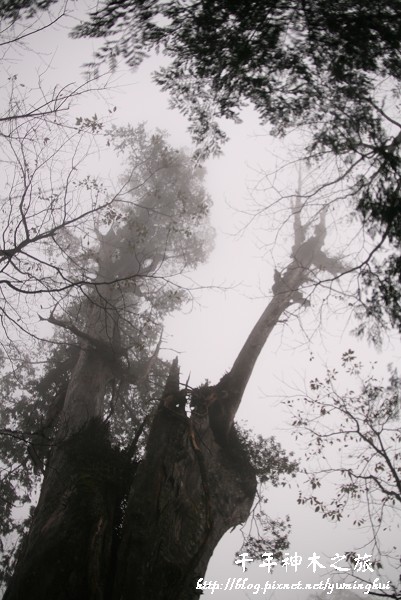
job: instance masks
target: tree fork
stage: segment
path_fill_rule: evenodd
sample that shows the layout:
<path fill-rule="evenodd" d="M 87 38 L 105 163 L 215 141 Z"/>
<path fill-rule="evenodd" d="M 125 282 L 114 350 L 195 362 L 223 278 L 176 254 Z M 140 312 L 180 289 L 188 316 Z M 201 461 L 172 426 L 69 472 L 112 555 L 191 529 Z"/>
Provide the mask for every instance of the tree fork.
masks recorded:
<path fill-rule="evenodd" d="M 284 302 L 276 298 L 268 305 L 238 356 L 231 371 L 223 377 L 217 385 L 201 387 L 192 391 L 190 398 L 178 386 L 178 364 L 174 361 L 165 391 L 152 424 L 146 450 L 146 455 L 134 478 L 129 499 L 118 562 L 116 585 L 112 600 L 144 600 L 151 597 L 157 600 L 191 600 L 197 598 L 196 581 L 205 575 L 208 563 L 218 542 L 228 530 L 246 521 L 252 507 L 256 491 L 256 475 L 233 427 L 234 417 L 257 357 L 267 337 L 283 312 L 291 303 L 289 291 Z M 176 374 L 175 388 L 172 383 L 174 370 Z"/>
<path fill-rule="evenodd" d="M 133 598 L 137 600 L 191 600 L 197 597 L 196 580 L 204 576 L 208 562 L 217 544 L 226 531 L 245 521 L 251 509 L 256 489 L 256 476 L 233 426 L 234 418 L 255 363 L 272 329 L 291 305 L 304 301 L 299 288 L 309 280 L 312 267 L 322 268 L 324 232 L 324 214 L 313 235 L 305 241 L 304 228 L 299 237 L 299 218 L 295 219 L 295 245 L 290 264 L 273 287 L 273 297 L 247 339 L 232 368 L 215 386 L 204 386 L 192 391 L 189 398 L 186 389 L 180 391 L 178 361 L 173 362 L 166 386 L 151 426 L 145 456 L 133 478 L 120 541 L 112 537 L 119 504 L 132 478 L 120 455 L 111 449 L 105 426 L 101 421 L 102 397 L 110 374 L 102 357 L 97 356 L 96 350 L 87 348 L 82 351 L 72 376 L 64 408 L 66 434 L 55 449 L 47 467 L 41 495 L 25 545 L 21 552 L 14 576 L 4 600 L 127 600 Z M 95 377 L 95 391 L 87 377 L 88 369 Z"/>
<path fill-rule="evenodd" d="M 149 597 L 159 600 L 193 600 L 199 596 L 196 586 L 197 579 L 204 577 L 208 562 L 218 542 L 228 530 L 245 521 L 249 515 L 256 491 L 256 476 L 233 426 L 234 418 L 257 359 L 270 333 L 284 312 L 294 303 L 305 302 L 298 289 L 310 279 L 310 269 L 321 256 L 325 236 L 324 213 L 313 235 L 305 241 L 304 230 L 301 236 L 299 214 L 294 220 L 296 245 L 293 249 L 293 259 L 281 278 L 280 285 L 273 289 L 273 296 L 239 353 L 230 372 L 222 377 L 217 385 L 197 388 L 188 399 L 186 390 L 179 390 L 178 360 L 173 362 L 165 390 L 151 427 L 145 458 L 139 467 L 131 488 L 118 564 L 116 584 L 112 600 L 144 600 Z"/>

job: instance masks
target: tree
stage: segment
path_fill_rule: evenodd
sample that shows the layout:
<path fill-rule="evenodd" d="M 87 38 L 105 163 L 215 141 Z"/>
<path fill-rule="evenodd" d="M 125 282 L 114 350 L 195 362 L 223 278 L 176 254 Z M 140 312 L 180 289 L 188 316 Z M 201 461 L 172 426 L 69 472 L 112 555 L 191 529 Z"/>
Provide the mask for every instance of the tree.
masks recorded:
<path fill-rule="evenodd" d="M 374 6 L 357 0 L 343 0 L 335 5 L 327 0 L 267 2 L 260 0 L 245 2 L 208 1 L 204 2 L 140 2 L 129 0 L 118 4 L 107 0 L 73 31 L 73 35 L 105 39 L 90 66 L 97 67 L 107 59 L 113 68 L 121 58 L 134 68 L 154 49 L 163 51 L 171 62 L 154 75 L 161 88 L 170 93 L 172 106 L 177 108 L 189 119 L 191 132 L 202 156 L 218 152 L 227 137 L 222 126 L 224 119 L 240 120 L 241 108 L 249 104 L 256 109 L 262 122 L 270 125 L 273 135 L 282 136 L 296 128 L 306 140 L 304 157 L 315 164 L 329 155 L 335 158 L 337 171 L 334 181 L 346 183 L 352 208 L 358 210 L 366 231 L 374 238 L 379 249 L 388 243 L 389 250 L 384 264 L 375 264 L 373 257 L 360 269 L 366 290 L 364 301 L 367 315 L 383 321 L 387 315 L 392 325 L 400 328 L 400 191 L 399 187 L 401 126 L 398 116 L 401 57 L 399 0 L 387 0 Z"/>
<path fill-rule="evenodd" d="M 324 377 L 315 377 L 310 383 L 307 393 L 303 399 L 285 401 L 293 413 L 294 434 L 301 443 L 303 439 L 306 447 L 303 471 L 307 476 L 307 489 L 299 493 L 298 503 L 309 505 L 324 518 L 336 521 L 349 517 L 353 519 L 353 524 L 368 531 L 369 540 L 365 548 L 358 548 L 358 553 L 367 550 L 375 571 L 373 575 L 359 571 L 356 567 L 357 552 L 353 549 L 348 550 L 347 557 L 351 567 L 349 576 L 367 581 L 367 574 L 373 579 L 391 566 L 398 573 L 400 561 L 399 551 L 392 545 L 386 544 L 384 532 L 399 527 L 401 502 L 400 455 L 401 431 L 399 425 L 400 393 L 400 380 L 396 371 L 391 368 L 387 383 L 377 377 L 371 364 L 367 370 L 358 360 L 354 352 L 350 350 L 342 355 L 342 370 L 328 369 Z M 391 590 L 385 591 L 371 589 L 371 594 L 399 599 L 401 594 L 400 583 L 387 570 L 387 578 L 393 580 Z"/>
<path fill-rule="evenodd" d="M 58 232 L 56 242 L 61 249 L 65 276 L 70 282 L 79 280 L 81 285 L 69 286 L 69 297 L 59 299 L 48 318 L 49 322 L 77 336 L 80 349 L 74 370 L 70 366 L 55 389 L 45 386 L 45 406 L 36 406 L 36 419 L 29 421 L 23 408 L 29 392 L 37 398 L 41 386 L 32 382 L 32 370 L 28 369 L 30 378 L 18 407 L 22 412 L 21 429 L 13 427 L 16 416 L 14 402 L 5 401 L 5 426 L 2 432 L 8 441 L 12 437 L 20 441 L 17 459 L 24 448 L 39 456 L 45 445 L 70 436 L 90 417 L 99 413 L 106 418 L 103 404 L 107 385 L 123 380 L 125 388 L 135 383 L 137 389 L 147 389 L 147 412 L 151 406 L 151 387 L 147 386 L 148 370 L 153 370 L 161 340 L 161 328 L 164 315 L 176 309 L 190 296 L 180 279 L 181 273 L 204 259 L 211 244 L 212 231 L 207 224 L 209 200 L 202 185 L 202 170 L 194 168 L 190 158 L 168 146 L 162 134 L 147 135 L 142 125 L 137 128 L 121 128 L 111 133 L 111 140 L 125 160 L 127 171 L 123 178 L 128 193 L 105 207 L 102 213 L 96 213 L 89 228 L 87 222 L 80 228 L 65 227 Z M 12 482 L 15 457 L 11 452 L 8 457 L 9 469 L 4 481 Z M 114 393 L 108 399 L 110 412 L 118 397 Z M 52 427 L 45 409 L 49 402 L 52 413 Z M 72 372 L 72 391 L 64 382 Z M 140 419 L 141 409 L 136 401 L 136 420 Z M 123 419 L 127 411 L 120 407 L 118 419 Z M 59 343 L 72 343 L 67 339 L 55 339 Z M 64 357 L 58 371 L 68 363 Z M 6 515 L 10 518 L 10 498 Z M 119 420 L 113 424 L 118 431 Z M 91 391 L 87 391 L 90 377 Z"/>
<path fill-rule="evenodd" d="M 51 364 L 57 359 L 61 365 L 70 365 L 59 381 L 54 381 L 54 376 L 45 386 L 32 383 L 32 369 L 19 360 L 22 378 L 16 380 L 23 396 L 18 405 L 22 413 L 21 430 L 12 426 L 16 416 L 14 403 L 5 398 L 4 435 L 17 437 L 35 453 L 51 440 L 67 438 L 88 419 L 106 411 L 103 403 L 108 385 L 114 385 L 114 393 L 108 399 L 110 412 L 118 398 L 116 382 L 122 380 L 125 386 L 134 385 L 151 396 L 151 388 L 147 383 L 150 369 L 154 370 L 161 339 L 163 318 L 190 298 L 190 292 L 184 285 L 183 274 L 205 258 L 212 245 L 213 232 L 208 223 L 209 199 L 202 185 L 203 170 L 195 169 L 190 158 L 183 153 L 170 147 L 161 133 L 147 134 L 143 126 L 114 129 L 109 137 L 127 166 L 122 185 L 128 192 L 104 207 L 102 212 L 91 212 L 92 224 L 72 222 L 74 227 L 63 226 L 52 238 L 62 252 L 48 268 L 63 267 L 62 275 L 70 283 L 79 281 L 79 285 L 67 285 L 69 296 L 61 295 L 53 306 L 48 321 L 75 336 L 81 351 L 64 357 L 61 351 L 51 358 Z M 29 426 L 23 406 L 30 392 L 39 401 L 41 395 L 45 405 L 36 407 L 36 416 Z M 65 383 L 69 373 L 75 382 L 71 394 Z M 71 344 L 71 336 L 53 340 L 60 345 Z M 46 406 L 53 412 L 50 430 Z M 9 472 L 13 473 L 13 454 L 9 458 Z M 136 420 L 140 419 L 141 411 L 137 401 Z M 127 411 L 120 407 L 119 418 L 123 419 Z M 78 365 L 71 370 L 71 355 Z M 92 392 L 87 390 L 90 377 Z M 118 430 L 118 419 L 113 428 Z M 7 382 L 12 374 L 6 374 Z M 152 404 L 149 396 L 146 404 Z"/>
<path fill-rule="evenodd" d="M 120 340 L 124 339 L 123 326 L 120 336 L 103 334 L 110 315 L 98 301 L 88 314 L 86 331 L 81 336 L 83 346 L 71 375 L 59 421 L 58 430 L 45 472 L 40 498 L 5 598 L 10 600 L 29 593 L 31 598 L 126 598 L 134 596 L 138 598 L 189 598 L 198 596 L 194 584 L 202 577 L 214 548 L 223 534 L 246 519 L 251 509 L 256 489 L 256 475 L 277 485 L 281 473 L 293 473 L 296 466 L 275 443 L 253 443 L 236 432 L 234 418 L 257 358 L 270 333 L 285 312 L 304 302 L 300 289 L 319 270 L 339 270 L 341 263 L 332 261 L 323 250 L 325 236 L 324 213 L 311 235 L 307 226 L 302 226 L 298 209 L 294 207 L 294 245 L 290 262 L 273 291 L 273 297 L 247 339 L 232 367 L 216 385 L 206 384 L 196 389 L 180 386 L 178 360 L 173 361 L 167 381 L 152 418 L 144 456 L 133 454 L 143 427 L 139 427 L 130 443 L 119 450 L 111 444 L 104 407 L 107 378 L 118 377 Z M 247 451 L 253 446 L 270 458 L 266 467 L 260 464 L 260 455 L 250 459 Z M 278 550 L 285 548 L 285 536 L 276 530 Z M 97 314 L 96 329 L 92 329 L 92 310 Z M 112 298 L 112 285 L 106 299 Z M 88 375 L 94 384 L 88 386 Z M 125 516 L 121 525 L 121 510 Z"/>
<path fill-rule="evenodd" d="M 202 169 L 195 171 L 190 167 L 190 158 L 168 146 L 161 133 L 148 138 L 143 127 L 134 128 L 107 129 L 99 117 L 70 117 L 71 104 L 80 94 L 92 92 L 91 82 L 82 86 L 53 90 L 53 95 L 47 97 L 40 87 L 37 94 L 45 96 L 42 103 L 36 102 L 34 90 L 29 94 L 15 76 L 10 76 L 8 106 L 1 119 L 1 141 L 5 167 L 2 174 L 3 192 L 1 197 L 3 246 L 0 252 L 1 323 L 7 340 L 16 339 L 22 334 L 37 334 L 33 324 L 37 319 L 37 307 L 50 311 L 53 306 L 61 306 L 83 292 L 117 280 L 124 281 L 144 274 L 144 262 L 149 272 L 158 265 L 164 265 L 158 280 L 168 286 L 168 280 L 175 276 L 178 285 L 179 270 L 192 267 L 205 256 L 211 237 L 206 227 L 197 237 L 191 237 L 191 227 L 198 224 L 208 210 L 209 202 L 200 185 Z M 96 271 L 95 254 L 102 236 L 101 225 L 120 221 L 128 214 L 126 209 L 130 204 L 142 213 L 141 231 L 129 231 L 133 226 L 128 217 L 125 232 L 126 240 L 135 233 L 143 241 L 146 235 L 148 246 L 124 265 L 103 255 L 101 269 Z M 93 158 L 98 152 L 113 156 L 126 153 L 126 172 L 119 187 L 93 173 Z M 174 192 L 180 193 L 175 215 L 162 237 L 163 217 L 173 216 Z M 104 246 L 114 244 L 115 229 L 109 231 Z M 171 187 L 161 197 L 160 192 L 166 180 Z M 173 265 L 176 255 L 185 252 L 185 258 Z M 186 202 L 186 196 L 192 196 L 194 204 L 191 208 Z M 170 242 L 171 254 L 167 255 L 163 245 Z M 169 202 L 164 212 L 157 202 Z M 10 353 L 13 349 L 5 342 L 3 350 Z M 191 238 L 193 243 L 190 252 L 186 243 Z M 181 293 L 178 286 L 175 293 L 178 297 Z M 181 187 L 174 186 L 181 179 Z M 112 277 L 109 266 L 113 262 Z M 154 247 L 158 237 L 159 248 Z M 136 245 L 130 248 L 135 253 Z M 126 252 L 130 242 L 126 241 Z"/>

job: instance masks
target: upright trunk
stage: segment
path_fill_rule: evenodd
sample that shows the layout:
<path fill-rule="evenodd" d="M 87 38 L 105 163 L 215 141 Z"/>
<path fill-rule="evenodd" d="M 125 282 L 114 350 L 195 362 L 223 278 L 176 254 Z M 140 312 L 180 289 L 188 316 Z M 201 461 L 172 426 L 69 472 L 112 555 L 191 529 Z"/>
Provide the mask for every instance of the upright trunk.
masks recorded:
<path fill-rule="evenodd" d="M 107 385 L 111 376 L 109 360 L 105 354 L 85 340 L 70 381 L 60 418 L 59 433 L 46 468 L 39 501 L 34 513 L 29 533 L 21 548 L 13 577 L 4 597 L 5 600 L 96 600 L 103 600 L 108 581 L 114 515 L 121 493 L 124 466 L 119 455 L 111 449 L 106 426 L 102 423 L 103 403 Z M 86 336 L 104 342 L 99 335 L 99 306 L 94 306 L 90 312 Z"/>

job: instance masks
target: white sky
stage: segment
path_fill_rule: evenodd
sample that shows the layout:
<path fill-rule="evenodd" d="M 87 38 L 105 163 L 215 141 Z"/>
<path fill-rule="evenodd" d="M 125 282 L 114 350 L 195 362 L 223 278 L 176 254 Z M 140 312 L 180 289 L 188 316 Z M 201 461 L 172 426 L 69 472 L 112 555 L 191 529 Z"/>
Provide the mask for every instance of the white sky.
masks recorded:
<path fill-rule="evenodd" d="M 207 162 L 207 185 L 214 202 L 212 217 L 217 234 L 216 247 L 207 264 L 193 278 L 206 286 L 225 286 L 227 291 L 206 289 L 197 293 L 194 305 L 183 314 L 170 317 L 166 330 L 166 356 L 171 358 L 178 352 L 184 382 L 190 376 L 190 384 L 195 385 L 207 378 L 214 383 L 228 370 L 255 322 L 265 306 L 272 282 L 273 264 L 269 251 L 264 253 L 260 247 L 261 233 L 250 227 L 240 236 L 237 232 L 246 217 L 235 212 L 251 199 L 251 190 L 259 169 L 273 169 L 276 163 L 273 153 L 282 153 L 260 128 L 256 116 L 247 110 L 242 126 L 229 125 L 231 140 L 225 149 L 224 156 Z M 287 428 L 288 417 L 277 403 L 280 396 L 298 391 L 327 363 L 335 366 L 344 351 L 354 347 L 365 360 L 372 351 L 348 335 L 349 327 L 347 313 L 344 317 L 332 315 L 324 321 L 324 327 L 308 343 L 295 318 L 288 323 L 277 327 L 261 355 L 237 416 L 245 420 L 259 433 L 277 436 L 286 448 L 296 450 Z M 110 107 L 117 106 L 114 122 L 121 125 L 146 121 L 151 129 L 157 127 L 170 131 L 172 144 L 190 145 L 185 119 L 180 115 L 168 109 L 168 100 L 151 81 L 150 74 L 159 59 L 148 60 L 135 74 L 123 67 L 115 76 L 116 85 L 106 95 Z M 19 80 L 27 85 L 35 84 L 36 71 L 50 65 L 44 78 L 49 86 L 79 80 L 81 64 L 91 58 L 92 42 L 67 39 L 63 28 L 59 26 L 42 34 L 30 43 L 39 53 L 23 51 L 9 68 L 10 72 L 19 74 Z M 348 530 L 344 524 L 333 527 L 307 508 L 298 508 L 296 502 L 297 490 L 294 484 L 292 493 L 286 489 L 269 493 L 271 512 L 277 515 L 291 514 L 293 525 L 290 553 L 299 552 L 305 559 L 315 552 L 323 557 L 345 552 L 360 536 L 360 532 Z M 210 563 L 208 578 L 222 582 L 227 577 L 242 577 L 241 569 L 232 566 L 233 554 L 240 546 L 239 533 L 227 535 Z M 90 117 L 96 111 L 101 118 L 108 111 L 103 99 L 90 99 L 88 103 L 84 98 L 77 114 Z M 282 568 L 270 576 L 256 566 L 245 574 L 253 584 L 264 579 L 291 581 Z M 379 360 L 396 362 L 400 355 L 399 347 L 395 341 L 382 354 Z M 312 309 L 303 317 L 302 324 L 311 333 L 316 325 L 316 316 Z M 304 598 L 302 593 L 293 591 L 269 594 L 270 598 Z M 204 598 L 228 598 L 228 592 L 205 592 Z M 293 580 L 313 581 L 309 570 L 293 576 Z M 236 591 L 229 594 L 239 600 L 252 597 L 252 593 Z M 266 232 L 268 244 L 273 242 L 272 232 Z M 318 579 L 326 579 L 329 573 L 326 569 Z M 309 363 L 310 352 L 314 353 L 316 360 Z"/>

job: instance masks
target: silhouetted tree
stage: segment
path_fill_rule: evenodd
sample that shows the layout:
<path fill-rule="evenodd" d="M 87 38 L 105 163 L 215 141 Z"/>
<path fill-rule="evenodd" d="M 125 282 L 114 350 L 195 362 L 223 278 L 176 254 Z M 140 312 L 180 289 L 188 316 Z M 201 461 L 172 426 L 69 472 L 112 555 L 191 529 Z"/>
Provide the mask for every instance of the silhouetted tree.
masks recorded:
<path fill-rule="evenodd" d="M 117 321 L 108 309 L 113 295 L 106 295 L 94 304 L 86 317 L 87 327 L 84 334 L 74 333 L 82 338 L 82 348 L 70 378 L 53 448 L 48 459 L 38 506 L 35 510 L 29 532 L 21 548 L 14 575 L 4 597 L 9 600 L 29 594 L 31 598 L 140 598 L 194 598 L 198 596 L 196 581 L 203 577 L 210 557 L 218 541 L 227 530 L 246 520 L 252 507 L 258 475 L 276 484 L 280 473 L 292 473 L 296 466 L 274 443 L 264 444 L 264 455 L 271 458 L 264 470 L 257 457 L 248 454 L 253 445 L 259 452 L 262 445 L 246 441 L 234 426 L 234 418 L 256 361 L 269 335 L 284 313 L 303 300 L 301 289 L 317 271 L 324 269 L 324 215 L 312 234 L 301 225 L 298 214 L 295 219 L 296 236 L 291 259 L 271 300 L 249 336 L 230 370 L 215 386 L 208 383 L 196 389 L 180 386 L 178 362 L 173 362 L 165 387 L 152 418 L 144 456 L 134 455 L 142 427 L 138 428 L 133 440 L 121 450 L 112 445 L 104 405 L 107 381 L 121 369 L 123 327 L 120 336 L 115 335 Z M 279 551 L 286 547 L 285 536 L 276 533 L 276 538 L 267 542 Z M 125 516 L 121 525 L 121 510 Z"/>
<path fill-rule="evenodd" d="M 304 452 L 301 468 L 306 475 L 306 486 L 299 494 L 298 503 L 309 505 L 325 519 L 339 521 L 347 517 L 353 520 L 353 525 L 368 530 L 368 541 L 364 547 L 350 548 L 345 554 L 345 571 L 344 576 L 370 583 L 377 577 L 392 581 L 389 590 L 371 589 L 370 594 L 397 599 L 401 597 L 400 581 L 398 575 L 400 560 L 399 547 L 386 541 L 386 532 L 399 528 L 401 500 L 400 455 L 401 431 L 399 424 L 400 410 L 400 379 L 393 367 L 385 381 L 376 375 L 374 365 L 364 366 L 351 349 L 341 355 L 341 368 L 327 369 L 323 377 L 316 377 L 311 380 L 303 398 L 285 400 L 292 412 L 294 433 Z M 358 569 L 357 557 L 367 553 L 373 571 Z"/>

